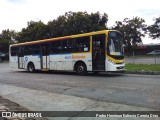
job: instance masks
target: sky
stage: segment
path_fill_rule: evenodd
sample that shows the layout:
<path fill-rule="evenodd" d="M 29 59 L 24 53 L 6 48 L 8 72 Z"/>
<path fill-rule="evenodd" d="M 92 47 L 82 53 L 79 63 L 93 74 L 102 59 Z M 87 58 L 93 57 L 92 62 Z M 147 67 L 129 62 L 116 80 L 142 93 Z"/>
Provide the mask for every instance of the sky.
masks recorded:
<path fill-rule="evenodd" d="M 135 16 L 141 17 L 141 18 L 145 19 L 147 25 L 149 25 L 153 24 L 153 19 L 159 17 L 160 17 L 160 0 L 0 0 L 0 34 L 2 30 L 8 29 L 17 31 L 21 31 L 21 29 L 27 27 L 27 22 L 31 21 L 38 21 L 40 20 L 46 24 L 47 24 L 47 22 L 57 18 L 58 16 L 63 15 L 67 12 L 71 11 L 74 12 L 82 11 L 82 12 L 86 11 L 88 13 L 94 13 L 98 11 L 102 14 L 104 13 L 108 14 L 109 22 L 108 20 L 107 26 L 109 27 L 114 25 L 115 21 L 123 21 L 124 18 L 132 18 Z M 147 37 L 143 38 L 143 44 L 156 43 L 160 43 L 160 40 L 153 40 Z"/>

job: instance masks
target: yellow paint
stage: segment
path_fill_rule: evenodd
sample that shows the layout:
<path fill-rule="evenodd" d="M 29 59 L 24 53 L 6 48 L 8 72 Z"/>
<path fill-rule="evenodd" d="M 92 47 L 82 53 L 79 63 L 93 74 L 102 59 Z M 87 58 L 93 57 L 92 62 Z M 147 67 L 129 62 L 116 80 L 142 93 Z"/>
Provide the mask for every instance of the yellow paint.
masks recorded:
<path fill-rule="evenodd" d="M 92 53 L 92 36 L 90 36 L 90 53 Z"/>
<path fill-rule="evenodd" d="M 30 44 L 34 44 L 46 42 L 51 42 L 52 41 L 64 39 L 71 38 L 75 38 L 79 37 L 90 36 L 100 34 L 104 34 L 108 35 L 108 32 L 111 31 L 117 31 L 115 30 L 102 30 L 100 31 L 92 32 L 88 33 L 80 34 L 68 36 L 60 37 L 47 39 L 39 40 L 28 42 L 27 42 L 16 44 L 10 45 L 13 46 L 17 46 Z"/>
<path fill-rule="evenodd" d="M 53 41 L 60 40 L 64 39 L 71 38 L 70 36 L 67 36 L 63 37 L 53 38 L 47 39 L 39 40 L 28 42 L 21 43 L 15 44 L 10 45 L 12 46 L 17 46 L 24 45 L 33 44 L 44 43 Z"/>
<path fill-rule="evenodd" d="M 124 59 L 120 60 L 117 60 L 107 55 L 106 57 L 110 60 L 114 62 L 115 63 L 123 63 L 124 61 Z"/>

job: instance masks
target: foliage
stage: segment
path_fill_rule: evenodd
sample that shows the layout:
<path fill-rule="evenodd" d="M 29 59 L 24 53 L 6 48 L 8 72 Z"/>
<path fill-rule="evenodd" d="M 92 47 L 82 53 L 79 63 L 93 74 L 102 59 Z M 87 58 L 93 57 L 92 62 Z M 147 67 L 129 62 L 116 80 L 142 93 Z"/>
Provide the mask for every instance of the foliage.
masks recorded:
<path fill-rule="evenodd" d="M 96 31 L 104 29 L 106 29 L 106 24 L 108 20 L 108 18 L 107 14 L 103 14 L 102 16 L 99 12 L 95 13 L 88 14 L 87 12 L 70 12 L 72 11 L 65 13 L 65 15 L 59 16 L 56 20 L 50 21 L 49 21 L 47 25 L 48 29 L 48 33 L 49 37 L 57 37 L 75 34 L 83 33 L 87 32 Z"/>
<path fill-rule="evenodd" d="M 66 35 L 67 30 L 66 25 L 66 17 L 64 16 L 59 16 L 56 20 L 50 21 L 48 22 L 47 27 L 47 32 L 48 38 L 62 36 Z"/>
<path fill-rule="evenodd" d="M 48 23 L 46 26 L 42 21 L 36 22 L 32 21 L 28 22 L 28 26 L 25 28 L 23 28 L 21 32 L 20 31 L 17 38 L 19 42 L 21 42 L 37 40 L 48 38 L 65 36 L 69 35 L 82 33 L 87 32 L 95 31 L 99 30 L 106 29 L 106 24 L 108 20 L 108 18 L 107 14 L 104 13 L 102 16 L 99 12 L 95 13 L 88 14 L 87 12 L 68 12 L 64 14 L 66 15 L 59 16 L 58 18 L 48 22 Z"/>
<path fill-rule="evenodd" d="M 143 24 L 145 23 L 145 19 L 144 21 L 143 19 L 138 17 L 135 17 L 131 19 L 127 18 L 124 19 L 123 22 L 119 21 L 116 21 L 116 25 L 112 28 L 115 29 L 116 29 L 120 31 L 124 36 L 124 44 L 130 49 L 131 49 L 137 45 L 138 43 L 142 43 L 142 37 L 145 37 L 145 33 L 146 31 L 147 25 Z"/>
<path fill-rule="evenodd" d="M 43 22 L 39 21 L 38 22 L 31 21 L 27 23 L 29 24 L 28 25 L 25 29 L 24 27 L 21 32 L 20 31 L 17 37 L 18 41 L 21 42 L 30 41 L 43 39 L 47 38 L 46 31 L 47 30 L 46 26 Z"/>
<path fill-rule="evenodd" d="M 149 34 L 151 38 L 155 39 L 160 37 L 160 17 L 156 18 L 153 20 L 155 21 L 153 25 L 149 26 L 148 25 Z"/>
<path fill-rule="evenodd" d="M 14 40 L 18 40 L 18 42 L 23 42 L 37 40 L 55 37 L 59 37 L 64 36 L 76 34 L 89 32 L 107 29 L 108 16 L 106 13 L 102 14 L 98 12 L 94 13 L 80 12 L 75 12 L 69 11 L 71 12 L 66 12 L 65 14 L 58 17 L 58 18 L 48 22 L 49 23 L 45 24 L 41 21 L 36 22 L 32 21 L 28 22 L 28 24 L 26 28 L 24 28 L 18 33 L 13 30 L 3 30 L 1 34 L 0 35 L 0 50 L 3 51 L 7 52 L 8 50 L 7 46 L 10 44 L 17 42 Z M 160 37 L 160 17 L 154 19 L 155 23 L 153 25 L 149 26 L 145 25 L 145 20 L 139 17 L 133 17 L 132 19 L 126 18 L 122 21 L 116 21 L 115 25 L 110 29 L 116 29 L 120 31 L 124 36 L 124 43 L 127 47 L 129 51 L 132 51 L 134 47 L 136 47 L 137 44 L 142 43 L 142 37 L 144 37 L 147 32 L 153 39 L 158 38 Z"/>
<path fill-rule="evenodd" d="M 14 43 L 15 42 L 16 42 L 15 38 L 17 37 L 17 32 L 16 32 L 13 30 L 6 29 L 8 30 L 3 30 L 1 34 L 0 35 L 0 51 L 4 53 L 8 53 L 9 49 L 8 49 L 10 44 Z"/>

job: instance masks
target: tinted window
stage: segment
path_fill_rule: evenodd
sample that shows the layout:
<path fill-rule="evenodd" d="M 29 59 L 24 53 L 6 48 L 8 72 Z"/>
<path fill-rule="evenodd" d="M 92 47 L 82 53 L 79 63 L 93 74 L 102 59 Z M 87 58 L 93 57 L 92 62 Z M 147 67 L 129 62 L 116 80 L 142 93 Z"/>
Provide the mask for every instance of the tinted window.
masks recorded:
<path fill-rule="evenodd" d="M 55 41 L 51 42 L 51 49 L 50 49 L 52 54 L 64 53 L 79 52 L 88 52 L 90 49 L 90 37 L 88 36 L 86 37 L 82 37 L 70 39 L 68 39 L 60 41 Z"/>
<path fill-rule="evenodd" d="M 53 41 L 52 43 L 51 41 L 51 45 L 50 48 L 51 46 L 50 50 L 51 54 L 57 54 L 61 52 L 61 41 Z"/>
<path fill-rule="evenodd" d="M 31 45 L 27 45 L 25 46 L 24 47 L 24 55 L 31 55 L 32 53 L 32 46 Z"/>
<path fill-rule="evenodd" d="M 40 48 L 39 44 L 34 44 L 36 45 L 32 45 L 32 54 L 40 54 Z"/>
<path fill-rule="evenodd" d="M 80 37 L 75 39 L 75 52 L 88 52 L 90 49 L 90 37 L 88 36 L 86 37 Z"/>
<path fill-rule="evenodd" d="M 63 40 L 62 43 L 62 52 L 64 53 L 73 52 L 74 50 L 74 39 L 66 39 L 68 40 Z"/>
<path fill-rule="evenodd" d="M 17 56 L 18 51 L 18 47 L 11 47 L 11 56 Z"/>

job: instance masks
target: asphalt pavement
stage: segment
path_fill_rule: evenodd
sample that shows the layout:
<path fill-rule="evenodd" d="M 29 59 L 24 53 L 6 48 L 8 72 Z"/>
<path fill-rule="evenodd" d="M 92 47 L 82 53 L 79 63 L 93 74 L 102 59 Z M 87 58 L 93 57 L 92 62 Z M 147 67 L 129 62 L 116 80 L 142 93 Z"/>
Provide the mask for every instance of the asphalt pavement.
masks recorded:
<path fill-rule="evenodd" d="M 15 71 L 8 68 L 8 64 L 7 63 L 3 64 L 0 64 L 0 66 L 3 71 L 0 71 L 0 111 L 10 111 L 14 110 L 27 111 L 79 111 L 78 115 L 86 111 L 156 111 L 160 109 L 159 102 L 159 94 L 158 90 L 159 80 L 159 76 L 152 77 L 150 76 L 142 76 L 141 75 L 142 79 L 137 79 L 141 76 L 127 75 L 129 76 L 122 75 L 104 75 L 96 76 L 92 75 L 84 76 L 78 76 L 71 73 L 67 74 L 59 73 L 55 74 L 41 73 L 36 73 L 34 74 L 28 73 L 22 70 Z M 40 118 L 36 118 L 37 120 L 41 119 L 58 120 L 84 120 L 88 119 L 92 120 L 97 119 L 96 117 L 88 118 L 75 116 L 73 117 L 59 117 L 61 118 L 54 117 Z M 127 120 L 140 120 L 157 120 L 160 118 L 147 118 L 143 117 L 139 118 L 104 118 L 106 117 L 100 119 Z M 24 119 L 24 118 L 7 118 L 12 120 L 17 119 Z M 129 80 L 126 78 L 131 78 L 128 76 L 134 77 Z M 151 78 L 153 80 L 151 83 Z M 26 120 L 30 118 L 25 118 Z"/>
<path fill-rule="evenodd" d="M 128 105 L 114 103 L 108 102 L 103 102 L 100 100 L 92 100 L 90 99 L 77 97 L 54 93 L 50 93 L 43 91 L 31 90 L 26 88 L 22 88 L 13 86 L 5 85 L 0 85 L 0 95 L 4 96 L 7 99 L 2 98 L 5 103 L 7 103 L 8 104 L 4 104 L 2 101 L 1 104 L 3 108 L 2 110 L 9 111 L 29 111 L 27 110 L 34 111 L 42 111 L 40 110 L 47 111 L 79 111 L 79 116 L 82 112 L 89 111 L 154 111 L 154 109 L 145 108 L 143 107 L 139 107 Z M 95 117 L 89 118 L 79 117 L 73 116 L 75 117 L 63 117 L 63 116 L 59 118 L 53 117 L 49 117 L 46 119 L 52 120 L 56 120 L 54 119 L 61 120 L 97 120 L 96 115 L 95 113 Z M 145 120 L 147 119 L 143 117 L 141 118 L 133 118 L 136 119 Z M 157 119 L 158 120 L 158 118 L 148 118 L 148 120 L 153 120 Z M 23 120 L 23 118 L 16 118 L 16 120 Z M 24 118 L 26 119 L 24 120 L 36 120 L 34 119 Z M 119 120 L 123 119 L 121 118 L 115 118 L 113 119 Z M 36 118 L 37 120 L 41 120 L 43 118 Z M 124 118 L 124 120 L 128 120 L 130 118 Z M 15 118 L 10 118 L 11 120 L 15 120 Z M 15 102 L 10 102 L 13 101 Z"/>

